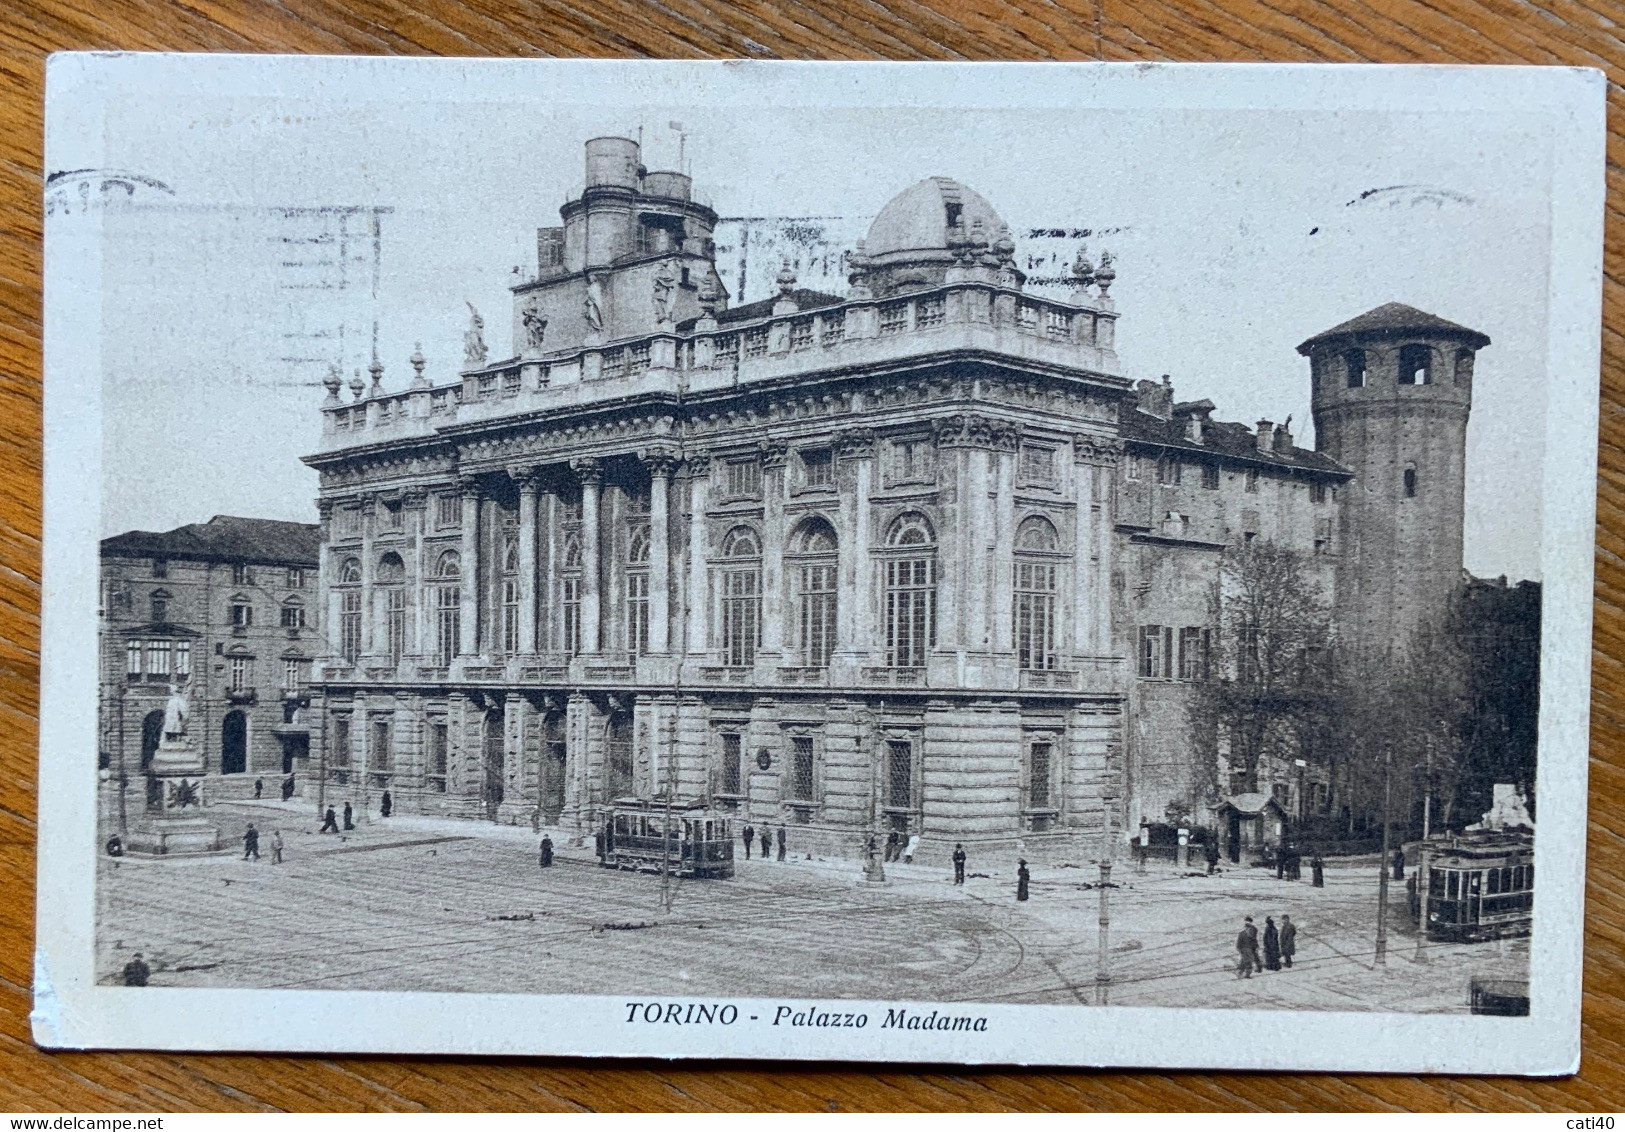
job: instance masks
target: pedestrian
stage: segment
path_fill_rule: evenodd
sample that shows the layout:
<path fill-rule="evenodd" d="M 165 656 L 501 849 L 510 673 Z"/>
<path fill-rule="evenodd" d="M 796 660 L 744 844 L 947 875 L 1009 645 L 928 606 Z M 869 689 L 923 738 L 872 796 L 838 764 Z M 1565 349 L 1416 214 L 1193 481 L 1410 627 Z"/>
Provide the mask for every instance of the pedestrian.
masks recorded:
<path fill-rule="evenodd" d="M 1017 886 L 1016 898 L 1018 902 L 1026 902 L 1029 897 L 1030 874 L 1025 859 L 1018 859 Z"/>
<path fill-rule="evenodd" d="M 1255 970 L 1261 970 L 1257 953 L 1257 931 L 1253 924 L 1252 917 L 1247 916 L 1237 938 L 1236 945 L 1238 953 L 1237 978 L 1251 978 Z"/>
<path fill-rule="evenodd" d="M 343 809 L 343 830 L 350 831 L 354 829 L 353 818 L 353 812 L 351 803 L 347 800 Z"/>
<path fill-rule="evenodd" d="M 752 845 L 755 835 L 754 827 L 747 824 L 742 831 L 742 835 L 744 843 L 745 853 L 747 860 L 751 858 L 751 853 Z"/>
<path fill-rule="evenodd" d="M 885 861 L 889 863 L 895 861 L 899 854 L 900 838 L 898 833 L 895 829 L 888 833 Z"/>
<path fill-rule="evenodd" d="M 1276 847 L 1273 854 L 1277 880 L 1283 880 L 1285 876 L 1286 855 L 1284 846 Z"/>
<path fill-rule="evenodd" d="M 1295 953 L 1295 940 L 1297 928 L 1290 918 L 1289 914 L 1283 913 L 1279 934 L 1279 943 L 1282 960 L 1287 969 L 1292 968 L 1292 960 Z"/>
<path fill-rule="evenodd" d="M 243 860 L 253 859 L 257 861 L 260 857 L 258 844 L 259 835 L 255 826 L 250 822 L 243 837 L 244 849 Z"/>
<path fill-rule="evenodd" d="M 1211 875 L 1215 872 L 1219 858 L 1217 835 L 1215 834 L 1207 838 L 1204 844 L 1204 852 L 1206 863 L 1206 875 Z"/>
<path fill-rule="evenodd" d="M 1324 888 L 1324 863 L 1320 854 L 1317 850 L 1311 859 L 1312 881 L 1312 887 Z"/>
<path fill-rule="evenodd" d="M 778 828 L 776 836 L 777 844 L 777 860 L 781 862 L 786 861 L 787 847 L 787 833 L 785 827 L 781 824 Z"/>
<path fill-rule="evenodd" d="M 595 832 L 595 854 L 599 859 L 602 864 L 605 857 L 605 838 L 604 831 L 601 829 Z"/>
<path fill-rule="evenodd" d="M 1301 880 L 1301 851 L 1293 844 L 1289 847 L 1288 870 L 1288 879 L 1295 882 Z"/>
<path fill-rule="evenodd" d="M 1419 922 L 1420 908 L 1420 900 L 1418 888 L 1418 872 L 1413 872 L 1406 880 L 1407 902 L 1408 911 L 1412 920 Z"/>
<path fill-rule="evenodd" d="M 328 806 L 324 816 L 324 821 L 319 832 L 324 833 L 334 833 L 339 832 L 335 811 L 332 806 Z"/>
<path fill-rule="evenodd" d="M 544 835 L 540 843 L 539 862 L 540 867 L 547 868 L 553 864 L 553 843 L 550 836 Z"/>
<path fill-rule="evenodd" d="M 259 801 L 262 797 L 263 787 L 263 778 L 256 778 L 254 785 L 254 799 Z"/>
<path fill-rule="evenodd" d="M 295 785 L 294 775 L 290 774 L 283 780 L 281 787 L 281 796 L 283 801 L 289 801 L 294 793 Z"/>
<path fill-rule="evenodd" d="M 150 974 L 150 970 L 141 953 L 135 953 L 131 960 L 126 963 L 122 970 L 123 985 L 133 987 L 147 987 Z"/>
<path fill-rule="evenodd" d="M 1405 860 L 1403 847 L 1398 847 L 1393 850 L 1392 861 L 1392 879 L 1397 880 L 1403 880 L 1405 875 L 1404 870 Z"/>
<path fill-rule="evenodd" d="M 758 830 L 758 837 L 760 849 L 760 856 L 764 861 L 770 859 L 770 850 L 772 838 L 772 832 L 769 827 L 765 826 Z"/>
<path fill-rule="evenodd" d="M 1264 967 L 1269 970 L 1276 971 L 1281 970 L 1279 933 L 1272 917 L 1267 917 L 1265 930 L 1263 936 Z"/>
<path fill-rule="evenodd" d="M 918 847 L 920 838 L 918 834 L 911 834 L 908 839 L 903 857 L 904 862 L 911 864 Z"/>
<path fill-rule="evenodd" d="M 380 803 L 380 816 L 383 818 L 389 818 L 392 812 L 392 799 L 389 791 L 387 789 L 383 791 Z"/>
<path fill-rule="evenodd" d="M 272 859 L 272 864 L 280 864 L 283 860 L 283 853 L 284 843 L 280 830 L 273 830 L 273 835 L 271 843 Z"/>
<path fill-rule="evenodd" d="M 967 855 L 963 848 L 962 843 L 956 843 L 955 849 L 952 855 L 952 859 L 954 870 L 954 884 L 963 886 L 965 879 L 965 868 Z"/>

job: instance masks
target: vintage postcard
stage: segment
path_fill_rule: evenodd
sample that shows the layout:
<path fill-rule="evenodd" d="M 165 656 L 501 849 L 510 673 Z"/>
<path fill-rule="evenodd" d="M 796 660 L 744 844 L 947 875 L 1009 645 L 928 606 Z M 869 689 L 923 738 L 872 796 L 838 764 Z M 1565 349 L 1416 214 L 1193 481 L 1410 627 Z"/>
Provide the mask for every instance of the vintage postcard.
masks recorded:
<path fill-rule="evenodd" d="M 47 1047 L 429 1052 L 1559 1074 L 1578 1062 L 1603 179 L 1601 74 L 1545 68 L 650 63 L 132 55 L 57 55 L 49 67 L 46 185 L 46 515 L 36 1040 Z"/>

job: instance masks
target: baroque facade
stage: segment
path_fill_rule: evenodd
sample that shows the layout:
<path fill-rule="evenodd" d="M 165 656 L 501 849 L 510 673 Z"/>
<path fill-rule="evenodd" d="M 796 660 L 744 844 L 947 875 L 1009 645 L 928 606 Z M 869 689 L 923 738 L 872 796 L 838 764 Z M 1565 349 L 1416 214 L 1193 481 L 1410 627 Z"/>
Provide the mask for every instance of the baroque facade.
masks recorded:
<path fill-rule="evenodd" d="M 734 307 L 714 267 L 716 213 L 693 200 L 686 175 L 643 170 L 636 142 L 606 137 L 586 143 L 586 187 L 561 208 L 562 226 L 539 231 L 537 274 L 513 286 L 513 356 L 491 361 L 476 311 L 457 380 L 434 383 L 419 352 L 406 390 L 387 392 L 376 360 L 370 384 L 330 374 L 319 449 L 322 599 L 334 651 L 320 665 L 310 775 L 325 802 L 343 796 L 365 806 L 387 787 L 399 808 L 590 831 L 615 799 L 667 795 L 789 829 L 792 851 L 857 853 L 871 833 L 921 834 L 927 854 L 959 841 L 994 846 L 1045 838 L 1100 845 L 1196 788 L 1176 706 L 1183 686 L 1209 677 L 1216 561 L 1226 546 L 1254 536 L 1282 540 L 1333 563 L 1347 539 L 1338 495 L 1351 467 L 1295 446 L 1287 429 L 1211 421 L 1211 402 L 1175 403 L 1167 383 L 1130 382 L 1115 352 L 1114 266 L 1078 255 L 1067 302 L 1027 293 L 1007 227 L 984 198 L 948 178 L 928 178 L 892 199 L 848 258 L 849 288 L 840 296 L 802 289 L 786 266 L 775 298 Z"/>
<path fill-rule="evenodd" d="M 136 785 L 142 782 L 158 744 L 170 684 L 184 691 L 190 703 L 189 731 L 200 747 L 211 797 L 241 797 L 251 793 L 255 777 L 272 783 L 309 765 L 308 685 L 316 659 L 328 651 L 320 632 L 317 573 L 319 532 L 316 525 L 218 515 L 207 522 L 163 532 L 131 531 L 102 540 L 100 739 L 102 767 Z"/>

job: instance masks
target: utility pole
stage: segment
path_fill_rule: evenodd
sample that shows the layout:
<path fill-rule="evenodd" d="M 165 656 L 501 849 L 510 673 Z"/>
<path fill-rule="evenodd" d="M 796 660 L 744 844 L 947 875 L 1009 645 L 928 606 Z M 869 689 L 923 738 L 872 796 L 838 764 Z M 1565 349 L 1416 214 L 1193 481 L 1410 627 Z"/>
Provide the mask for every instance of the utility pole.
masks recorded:
<path fill-rule="evenodd" d="M 129 781 L 126 768 L 125 719 L 125 703 L 127 688 L 120 687 L 118 698 L 118 805 L 119 833 L 122 839 L 127 837 L 127 821 L 126 794 Z"/>
<path fill-rule="evenodd" d="M 1382 814 L 1382 825 L 1381 854 L 1379 864 L 1379 881 L 1375 957 L 1376 965 L 1387 966 L 1387 916 L 1390 843 L 1391 767 L 1392 743 L 1385 741 L 1383 770 L 1384 796 Z"/>
<path fill-rule="evenodd" d="M 1113 840 L 1110 823 L 1110 806 L 1103 808 L 1103 822 L 1099 866 L 1098 935 L 1096 985 L 1096 1005 L 1107 1006 L 1110 985 L 1109 950 L 1110 917 L 1109 906 L 1109 893 L 1111 885 Z"/>
<path fill-rule="evenodd" d="M 674 715 L 661 727 L 667 739 L 665 806 L 662 839 L 662 907 L 667 914 L 671 911 L 672 904 L 670 855 L 672 831 L 673 798 L 676 787 L 675 742 L 674 728 L 675 720 Z"/>
<path fill-rule="evenodd" d="M 873 768 L 871 775 L 871 832 L 867 853 L 867 861 L 865 869 L 865 882 L 879 884 L 887 882 L 881 858 L 880 826 L 881 822 L 881 800 L 880 777 L 883 767 L 877 717 L 865 711 L 863 723 L 871 753 Z M 878 711 L 883 716 L 884 704 L 881 700 Z"/>

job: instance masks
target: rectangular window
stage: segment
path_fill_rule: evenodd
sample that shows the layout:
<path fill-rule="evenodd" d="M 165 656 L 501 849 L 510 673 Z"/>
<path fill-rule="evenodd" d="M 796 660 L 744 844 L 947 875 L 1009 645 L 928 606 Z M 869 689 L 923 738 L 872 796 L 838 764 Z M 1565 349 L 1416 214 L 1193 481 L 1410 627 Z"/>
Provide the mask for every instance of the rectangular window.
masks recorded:
<path fill-rule="evenodd" d="M 741 762 L 742 739 L 740 733 L 726 732 L 721 735 L 722 750 L 721 759 L 721 793 L 729 795 L 738 795 L 742 793 Z"/>
<path fill-rule="evenodd" d="M 230 659 L 230 690 L 235 691 L 246 691 L 250 684 L 250 662 L 248 657 L 237 656 Z"/>
<path fill-rule="evenodd" d="M 362 609 L 362 596 L 360 590 L 346 590 L 341 594 L 339 635 L 340 655 L 349 663 L 355 663 L 360 654 L 361 644 Z"/>
<path fill-rule="evenodd" d="M 1179 678 L 1186 681 L 1202 681 L 1209 678 L 1209 664 L 1211 633 L 1209 629 L 1197 627 L 1188 627 L 1179 629 Z"/>
<path fill-rule="evenodd" d="M 833 453 L 827 449 L 817 449 L 801 452 L 805 487 L 826 487 L 833 485 Z"/>
<path fill-rule="evenodd" d="M 448 492 L 436 495 L 436 527 L 445 528 L 460 526 L 462 517 L 462 498 L 460 494 Z"/>
<path fill-rule="evenodd" d="M 804 736 L 793 736 L 792 741 L 793 754 L 792 781 L 793 796 L 796 800 L 811 801 L 815 799 L 815 755 L 813 738 Z"/>
<path fill-rule="evenodd" d="M 250 585 L 254 584 L 253 568 L 245 564 L 234 564 L 233 569 L 233 585 Z"/>
<path fill-rule="evenodd" d="M 393 763 L 390 736 L 390 723 L 385 720 L 373 720 L 371 726 L 371 741 L 369 745 L 368 758 L 370 767 L 374 773 L 374 783 L 381 786 L 386 784 Z"/>
<path fill-rule="evenodd" d="M 828 666 L 835 646 L 837 617 L 837 566 L 832 563 L 805 565 L 801 569 L 800 634 L 804 665 L 822 669 Z"/>
<path fill-rule="evenodd" d="M 168 676 L 170 672 L 170 663 L 171 643 L 166 640 L 156 640 L 147 642 L 146 672 L 150 676 Z"/>
<path fill-rule="evenodd" d="M 232 608 L 232 626 L 239 628 L 251 627 L 253 623 L 253 607 L 245 603 L 233 603 Z"/>
<path fill-rule="evenodd" d="M 892 459 L 892 474 L 894 482 L 928 482 L 933 476 L 932 454 L 934 450 L 928 441 L 923 438 L 893 440 L 891 447 Z"/>
<path fill-rule="evenodd" d="M 1157 461 L 1156 470 L 1156 479 L 1159 484 L 1172 485 L 1179 485 L 1182 481 L 1182 463 L 1178 458 L 1170 456 L 1164 456 Z"/>
<path fill-rule="evenodd" d="M 945 301 L 942 296 L 931 298 L 925 298 L 918 301 L 916 312 L 916 328 L 926 328 L 942 325 L 945 320 Z"/>
<path fill-rule="evenodd" d="M 505 656 L 516 656 L 519 651 L 520 584 L 517 578 L 506 578 L 502 584 L 502 626 L 501 647 Z"/>
<path fill-rule="evenodd" d="M 1050 740 L 1034 740 L 1029 747 L 1029 807 L 1037 809 L 1051 808 L 1052 803 L 1052 762 L 1053 746 Z"/>
<path fill-rule="evenodd" d="M 891 740 L 887 742 L 888 754 L 886 806 L 897 808 L 913 808 L 913 773 L 912 742 L 905 740 Z"/>
<path fill-rule="evenodd" d="M 936 583 L 934 558 L 890 560 L 885 565 L 886 591 L 886 626 L 887 666 L 895 668 L 912 668 L 925 666 L 928 649 L 935 646 Z"/>
<path fill-rule="evenodd" d="M 380 530 L 388 532 L 397 532 L 403 529 L 404 521 L 404 510 L 400 504 L 384 504 L 378 511 L 380 522 Z"/>
<path fill-rule="evenodd" d="M 641 571 L 627 574 L 627 649 L 633 656 L 646 655 L 649 650 L 649 595 L 650 575 Z"/>
<path fill-rule="evenodd" d="M 845 333 L 844 312 L 838 312 L 831 314 L 827 314 L 820 317 L 820 340 L 822 346 L 827 347 L 837 344 L 844 339 Z"/>
<path fill-rule="evenodd" d="M 154 578 L 163 578 L 168 576 L 168 563 L 166 559 L 160 558 L 153 558 L 151 565 L 151 573 Z"/>
<path fill-rule="evenodd" d="M 796 351 L 811 349 L 813 342 L 813 321 L 810 317 L 792 321 L 790 331 L 790 341 L 791 349 Z"/>
<path fill-rule="evenodd" d="M 429 730 L 428 767 L 431 789 L 440 793 L 446 792 L 449 745 L 447 724 L 443 722 L 431 722 Z"/>
<path fill-rule="evenodd" d="M 1330 547 L 1332 539 L 1332 524 L 1330 519 L 1318 519 L 1316 523 L 1314 543 L 1314 554 L 1319 555 L 1324 555 L 1330 552 Z"/>
<path fill-rule="evenodd" d="M 301 589 L 305 587 L 305 572 L 303 568 L 295 567 L 289 567 L 286 572 L 286 586 L 290 588 Z"/>
<path fill-rule="evenodd" d="M 751 569 L 724 571 L 722 575 L 722 635 L 724 664 L 733 667 L 748 667 L 754 664 L 756 650 L 759 644 L 760 616 L 759 570 Z"/>
<path fill-rule="evenodd" d="M 143 661 L 144 643 L 139 640 L 129 640 L 126 646 L 127 665 L 126 670 L 128 676 L 140 676 L 143 671 Z"/>
<path fill-rule="evenodd" d="M 563 637 L 562 644 L 564 651 L 571 655 L 579 654 L 581 637 L 580 628 L 580 613 L 581 579 L 578 575 L 562 578 L 561 592 Z"/>
<path fill-rule="evenodd" d="M 1310 485 L 1310 489 L 1311 501 L 1316 504 L 1325 504 L 1327 497 L 1327 489 L 1325 484 L 1321 482 L 1315 482 Z"/>
<path fill-rule="evenodd" d="M 1022 480 L 1029 482 L 1053 483 L 1055 479 L 1055 454 L 1053 449 L 1034 446 L 1023 446 L 1021 450 L 1020 463 Z"/>
<path fill-rule="evenodd" d="M 302 663 L 299 659 L 290 658 L 284 661 L 283 689 L 289 691 L 298 691 L 303 685 Z"/>
<path fill-rule="evenodd" d="M 1147 625 L 1140 628 L 1139 675 L 1144 678 L 1158 678 L 1163 676 L 1165 671 L 1164 627 L 1155 625 Z"/>
<path fill-rule="evenodd" d="M 1216 490 L 1220 485 L 1220 467 L 1215 463 L 1210 462 L 1202 464 L 1202 485 L 1203 489 Z"/>
<path fill-rule="evenodd" d="M 754 460 L 731 462 L 726 465 L 726 489 L 729 496 L 736 497 L 754 497 L 759 495 L 761 490 L 760 463 Z"/>
<path fill-rule="evenodd" d="M 1245 490 L 1250 493 L 1256 493 L 1258 490 L 1259 474 L 1257 469 L 1253 468 L 1248 468 L 1245 473 Z"/>
<path fill-rule="evenodd" d="M 332 763 L 335 769 L 349 768 L 351 751 L 350 736 L 350 720 L 348 716 L 336 715 L 333 719 Z"/>
<path fill-rule="evenodd" d="M 899 334 L 908 328 L 908 304 L 904 302 L 883 304 L 879 309 L 879 334 L 883 336 Z"/>
<path fill-rule="evenodd" d="M 174 675 L 178 678 L 188 678 L 191 673 L 191 645 L 189 641 L 182 640 L 175 643 L 174 650 Z"/>
<path fill-rule="evenodd" d="M 438 586 L 436 617 L 436 657 L 439 667 L 449 667 L 460 649 L 460 586 Z"/>
<path fill-rule="evenodd" d="M 406 639 L 407 601 L 405 589 L 399 585 L 386 590 L 386 647 L 391 664 L 398 664 L 403 657 Z"/>
<path fill-rule="evenodd" d="M 764 326 L 747 329 L 744 333 L 744 353 L 746 357 L 754 358 L 766 355 L 768 346 L 768 328 Z"/>
<path fill-rule="evenodd" d="M 1123 462 L 1125 479 L 1132 482 L 1137 482 L 1143 478 L 1143 468 L 1142 457 L 1138 454 L 1130 453 L 1126 454 Z"/>
<path fill-rule="evenodd" d="M 1019 667 L 1024 670 L 1053 670 L 1056 666 L 1056 609 L 1057 567 L 1050 563 L 1017 562 L 1015 567 L 1014 618 Z"/>
<path fill-rule="evenodd" d="M 280 611 L 280 623 L 283 628 L 305 628 L 305 611 L 302 606 L 292 605 L 283 605 Z"/>

